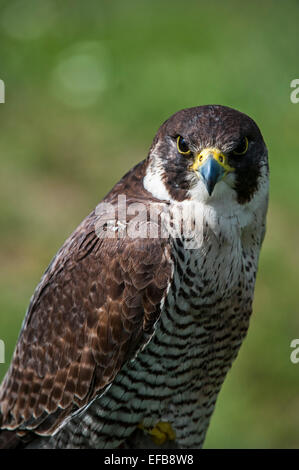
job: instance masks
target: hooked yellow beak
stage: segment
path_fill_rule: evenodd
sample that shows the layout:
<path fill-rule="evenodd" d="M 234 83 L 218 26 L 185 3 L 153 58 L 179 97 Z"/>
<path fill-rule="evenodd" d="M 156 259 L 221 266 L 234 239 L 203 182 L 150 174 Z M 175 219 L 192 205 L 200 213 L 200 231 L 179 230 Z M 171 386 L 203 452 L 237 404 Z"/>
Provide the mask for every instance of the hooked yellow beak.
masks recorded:
<path fill-rule="evenodd" d="M 201 175 L 210 196 L 212 195 L 215 185 L 219 181 L 230 172 L 236 171 L 228 163 L 227 158 L 219 149 L 215 148 L 205 148 L 198 154 L 197 154 L 194 162 L 191 167 L 195 172 L 198 176 Z"/>

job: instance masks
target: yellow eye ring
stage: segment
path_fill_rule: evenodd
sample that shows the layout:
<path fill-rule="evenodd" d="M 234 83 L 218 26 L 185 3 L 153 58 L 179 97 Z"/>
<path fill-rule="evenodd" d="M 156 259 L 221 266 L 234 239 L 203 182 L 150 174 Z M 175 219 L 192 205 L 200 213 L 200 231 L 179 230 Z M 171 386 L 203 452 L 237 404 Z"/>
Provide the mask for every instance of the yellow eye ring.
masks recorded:
<path fill-rule="evenodd" d="M 241 151 L 233 150 L 233 154 L 238 155 L 243 155 L 247 152 L 248 148 L 248 138 L 246 137 L 245 136 L 242 142 L 242 145 L 244 142 L 244 147 Z M 239 146 L 237 148 L 241 145 L 239 143 Z"/>
<path fill-rule="evenodd" d="M 180 143 L 184 145 L 184 139 L 180 136 L 178 136 L 177 139 L 177 148 L 180 154 L 187 155 L 189 155 L 191 152 L 190 148 L 189 150 L 187 145 L 185 142 L 185 148 L 188 150 L 185 150 L 180 147 Z"/>

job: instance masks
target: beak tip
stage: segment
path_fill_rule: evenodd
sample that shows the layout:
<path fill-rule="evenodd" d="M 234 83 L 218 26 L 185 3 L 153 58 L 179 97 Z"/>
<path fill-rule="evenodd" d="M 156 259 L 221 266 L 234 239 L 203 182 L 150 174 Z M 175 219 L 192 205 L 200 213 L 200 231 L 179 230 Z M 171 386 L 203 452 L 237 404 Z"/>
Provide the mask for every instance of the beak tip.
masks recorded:
<path fill-rule="evenodd" d="M 215 186 L 214 184 L 210 184 L 205 181 L 205 185 L 208 193 L 210 197 L 211 196 L 212 196 Z"/>

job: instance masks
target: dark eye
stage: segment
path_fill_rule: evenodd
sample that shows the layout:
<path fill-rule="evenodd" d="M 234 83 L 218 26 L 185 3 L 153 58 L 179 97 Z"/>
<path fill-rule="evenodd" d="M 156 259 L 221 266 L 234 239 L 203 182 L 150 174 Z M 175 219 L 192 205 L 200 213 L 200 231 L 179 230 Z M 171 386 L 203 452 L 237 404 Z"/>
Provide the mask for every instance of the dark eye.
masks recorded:
<path fill-rule="evenodd" d="M 186 141 L 183 137 L 179 136 L 177 138 L 177 148 L 180 154 L 187 155 L 191 153 L 191 150 L 190 150 Z"/>
<path fill-rule="evenodd" d="M 243 155 L 247 152 L 248 148 L 248 141 L 247 137 L 243 137 L 236 148 L 233 150 L 233 154 L 238 155 Z"/>

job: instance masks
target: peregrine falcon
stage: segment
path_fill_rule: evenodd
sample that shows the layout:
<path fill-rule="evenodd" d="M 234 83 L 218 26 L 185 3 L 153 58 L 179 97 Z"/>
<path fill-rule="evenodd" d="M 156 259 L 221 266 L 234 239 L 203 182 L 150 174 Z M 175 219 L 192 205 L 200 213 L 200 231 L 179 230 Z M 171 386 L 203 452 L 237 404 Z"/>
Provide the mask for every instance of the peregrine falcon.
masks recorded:
<path fill-rule="evenodd" d="M 220 389 L 246 335 L 250 320 L 259 255 L 265 232 L 269 174 L 267 150 L 259 129 L 253 120 L 239 111 L 221 105 L 208 105 L 180 110 L 162 124 L 155 137 L 147 157 L 127 173 L 84 220 L 67 240 L 49 265 L 34 293 L 24 320 L 11 363 L 0 389 L 0 448 L 135 448 L 147 446 L 185 448 L 202 447 Z"/>

